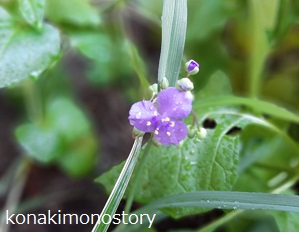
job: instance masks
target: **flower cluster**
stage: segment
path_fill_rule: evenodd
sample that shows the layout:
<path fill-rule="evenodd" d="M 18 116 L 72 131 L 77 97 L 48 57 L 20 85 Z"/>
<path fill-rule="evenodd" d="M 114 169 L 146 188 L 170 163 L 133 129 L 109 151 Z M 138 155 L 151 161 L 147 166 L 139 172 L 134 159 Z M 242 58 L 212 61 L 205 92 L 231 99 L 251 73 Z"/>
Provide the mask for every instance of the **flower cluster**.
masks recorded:
<path fill-rule="evenodd" d="M 192 104 L 193 96 L 189 90 L 193 89 L 193 84 L 191 85 L 189 81 L 184 80 L 178 82 L 179 88 L 171 87 L 165 89 L 159 92 L 156 99 L 152 101 L 141 101 L 133 104 L 129 112 L 129 116 L 130 124 L 142 132 L 152 132 L 155 138 L 158 142 L 167 146 L 171 144 L 178 145 L 180 141 L 186 138 L 188 130 L 185 124 L 182 120 L 188 116 L 192 109 Z"/>

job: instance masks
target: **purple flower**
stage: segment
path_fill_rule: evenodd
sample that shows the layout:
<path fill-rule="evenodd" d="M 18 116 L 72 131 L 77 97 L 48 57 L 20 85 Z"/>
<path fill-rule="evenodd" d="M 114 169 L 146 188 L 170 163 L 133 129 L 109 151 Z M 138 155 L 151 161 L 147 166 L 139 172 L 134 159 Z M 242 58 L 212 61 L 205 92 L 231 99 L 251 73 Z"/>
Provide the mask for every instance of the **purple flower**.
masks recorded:
<path fill-rule="evenodd" d="M 192 107 L 192 100 L 189 94 L 185 92 L 181 92 L 177 89 L 173 87 L 165 89 L 158 94 L 156 104 L 150 101 L 141 101 L 133 104 L 130 110 L 129 115 L 130 124 L 134 126 L 139 130 L 145 132 L 153 132 L 155 139 L 162 144 L 168 146 L 172 144 L 176 145 L 186 137 L 188 133 L 188 130 L 186 126 L 181 120 L 185 118 L 190 114 Z"/>
<path fill-rule="evenodd" d="M 199 69 L 199 65 L 196 61 L 192 60 L 188 61 L 185 65 L 186 70 L 190 75 L 194 75 L 198 73 Z"/>

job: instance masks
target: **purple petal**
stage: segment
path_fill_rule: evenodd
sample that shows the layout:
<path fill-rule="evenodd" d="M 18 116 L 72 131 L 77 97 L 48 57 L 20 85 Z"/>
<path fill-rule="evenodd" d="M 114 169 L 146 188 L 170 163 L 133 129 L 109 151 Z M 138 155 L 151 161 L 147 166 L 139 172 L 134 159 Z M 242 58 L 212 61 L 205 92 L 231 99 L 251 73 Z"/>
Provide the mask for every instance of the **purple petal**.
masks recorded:
<path fill-rule="evenodd" d="M 195 61 L 194 60 L 190 60 L 190 61 L 186 63 L 186 71 L 189 72 L 193 71 L 195 68 L 199 68 L 199 64 Z"/>
<path fill-rule="evenodd" d="M 186 138 L 187 134 L 188 134 L 188 130 L 184 122 L 177 120 L 172 120 L 168 122 L 163 122 L 159 124 L 157 128 L 154 132 L 154 136 L 157 141 L 164 145 L 168 146 L 171 144 L 178 145 L 180 141 L 181 141 Z"/>
<path fill-rule="evenodd" d="M 157 122 L 158 118 L 158 113 L 156 108 L 152 102 L 148 101 L 141 101 L 132 105 L 132 106 L 129 112 L 129 116 L 130 124 L 134 126 L 139 130 L 143 131 L 144 132 L 149 132 L 153 131 L 156 127 Z"/>
<path fill-rule="evenodd" d="M 164 90 L 159 93 L 157 98 L 157 102 L 159 110 L 160 113 L 171 118 L 175 118 L 180 119 L 186 118 L 190 113 L 192 109 L 192 99 L 186 95 L 186 92 L 181 92 L 177 89 L 173 87 Z"/>

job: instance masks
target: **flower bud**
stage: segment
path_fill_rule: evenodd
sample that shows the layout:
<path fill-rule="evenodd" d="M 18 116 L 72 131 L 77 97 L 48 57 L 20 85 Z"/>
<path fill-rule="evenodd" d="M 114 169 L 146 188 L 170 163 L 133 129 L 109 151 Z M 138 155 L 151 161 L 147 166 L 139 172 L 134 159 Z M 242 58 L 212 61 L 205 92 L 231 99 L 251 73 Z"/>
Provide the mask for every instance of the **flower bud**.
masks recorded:
<path fill-rule="evenodd" d="M 161 89 L 165 89 L 169 87 L 169 82 L 167 78 L 165 77 L 163 77 L 160 83 L 160 87 Z"/>
<path fill-rule="evenodd" d="M 193 83 L 191 82 L 189 78 L 183 78 L 179 80 L 176 83 L 176 88 L 181 91 L 189 91 L 193 89 L 194 87 Z"/>
<path fill-rule="evenodd" d="M 186 71 L 187 71 L 189 75 L 194 75 L 198 73 L 199 69 L 199 65 L 196 61 L 192 60 L 188 61 L 185 65 Z"/>
<path fill-rule="evenodd" d="M 204 139 L 207 135 L 207 132 L 205 128 L 199 128 L 197 132 L 196 133 L 197 138 L 200 140 Z"/>
<path fill-rule="evenodd" d="M 186 91 L 186 93 L 185 97 L 190 99 L 192 102 L 194 99 L 194 95 L 190 92 L 192 91 Z"/>
<path fill-rule="evenodd" d="M 145 133 L 144 132 L 139 130 L 135 127 L 134 126 L 132 133 L 134 139 L 138 137 L 142 137 Z"/>
<path fill-rule="evenodd" d="M 188 136 L 189 138 L 193 138 L 195 136 L 196 132 L 196 131 L 192 126 L 188 125 L 187 128 L 188 126 Z"/>
<path fill-rule="evenodd" d="M 154 95 L 158 94 L 158 86 L 155 82 L 155 84 L 152 84 L 150 87 L 149 85 L 149 89 Z"/>

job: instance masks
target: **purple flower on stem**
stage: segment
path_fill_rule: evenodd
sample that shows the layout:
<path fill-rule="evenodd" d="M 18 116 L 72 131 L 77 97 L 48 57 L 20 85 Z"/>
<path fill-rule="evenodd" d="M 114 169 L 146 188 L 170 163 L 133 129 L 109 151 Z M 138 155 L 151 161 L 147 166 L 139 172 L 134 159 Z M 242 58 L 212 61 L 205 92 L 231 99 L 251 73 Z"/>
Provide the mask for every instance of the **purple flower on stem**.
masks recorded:
<path fill-rule="evenodd" d="M 185 64 L 186 71 L 190 74 L 188 75 L 194 75 L 198 73 L 199 69 L 199 64 L 195 61 L 193 60 L 191 60 L 189 61 Z"/>
<path fill-rule="evenodd" d="M 177 145 L 188 135 L 188 130 L 186 126 L 182 120 L 187 117 L 190 113 L 192 109 L 192 100 L 187 92 L 181 92 L 177 89 L 173 87 L 165 89 L 158 94 L 156 104 L 150 101 L 141 101 L 133 104 L 130 110 L 129 115 L 130 124 L 134 126 L 139 130 L 145 132 L 153 132 L 155 139 L 162 144 L 168 146 L 171 144 Z"/>

